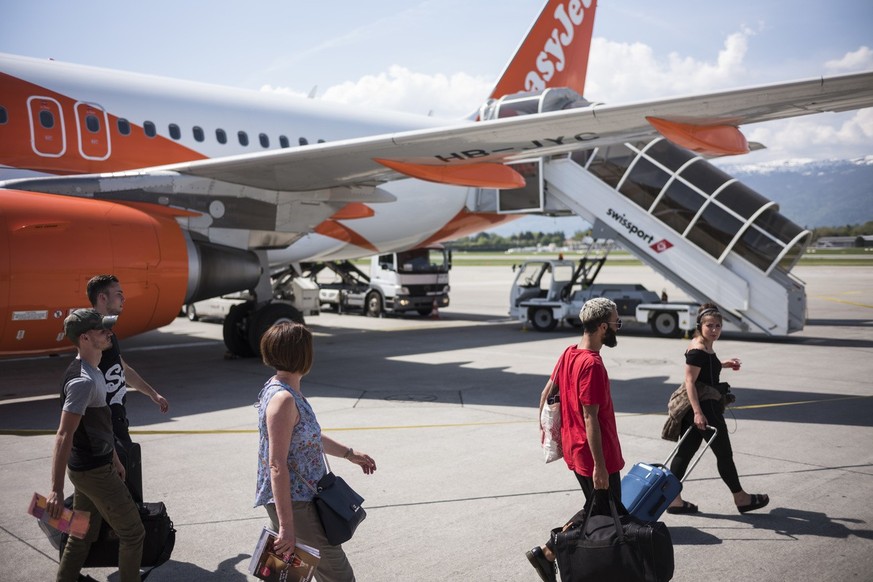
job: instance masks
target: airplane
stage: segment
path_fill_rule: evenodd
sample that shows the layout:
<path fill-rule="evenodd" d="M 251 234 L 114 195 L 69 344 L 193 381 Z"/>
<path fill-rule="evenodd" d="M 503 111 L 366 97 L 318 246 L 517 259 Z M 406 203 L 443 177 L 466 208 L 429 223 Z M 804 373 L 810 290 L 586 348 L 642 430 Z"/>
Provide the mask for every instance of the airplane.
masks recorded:
<path fill-rule="evenodd" d="M 662 136 L 677 146 L 708 156 L 743 154 L 751 148 L 738 126 L 828 111 L 837 112 L 873 106 L 873 72 L 837 76 L 618 105 L 589 102 L 583 94 L 597 0 L 548 0 L 481 108 L 467 118 L 451 120 L 409 114 L 356 111 L 347 106 L 5 54 L 0 55 L 0 166 L 22 176 L 0 183 L 0 355 L 45 354 L 71 350 L 63 336 L 62 321 L 71 310 L 87 305 L 85 282 L 94 274 L 112 272 L 123 282 L 128 304 L 116 330 L 121 338 L 170 324 L 183 304 L 239 290 L 252 290 L 255 299 L 225 321 L 225 343 L 256 353 L 260 333 L 279 319 L 304 320 L 294 307 L 272 301 L 270 274 L 277 268 L 313 261 L 350 259 L 457 239 L 522 216 L 496 208 L 493 195 L 526 187 L 525 164 L 626 142 Z"/>

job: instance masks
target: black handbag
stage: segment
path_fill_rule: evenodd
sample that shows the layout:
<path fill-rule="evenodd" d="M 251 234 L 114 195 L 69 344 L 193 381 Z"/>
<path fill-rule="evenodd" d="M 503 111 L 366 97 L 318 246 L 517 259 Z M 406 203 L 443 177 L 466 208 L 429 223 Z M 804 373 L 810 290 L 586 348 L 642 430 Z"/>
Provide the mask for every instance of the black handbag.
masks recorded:
<path fill-rule="evenodd" d="M 666 582 L 672 578 L 674 571 L 673 547 L 669 532 L 663 522 L 644 522 L 628 514 L 607 490 L 596 490 L 581 524 L 562 532 L 555 530 L 553 537 L 561 580 L 569 582 L 581 582 L 591 580 L 620 580 L 624 582 Z M 619 516 L 617 505 L 624 511 Z M 607 504 L 609 513 L 603 512 Z"/>
<path fill-rule="evenodd" d="M 340 477 L 329 472 L 317 483 L 317 492 L 314 502 L 328 540 L 331 545 L 339 545 L 351 539 L 358 526 L 366 517 L 366 512 L 362 506 L 364 499 L 357 493 Z"/>
<path fill-rule="evenodd" d="M 314 487 L 295 470 L 298 475 L 307 486 L 316 493 L 313 500 L 327 539 L 331 545 L 339 545 L 351 539 L 358 526 L 366 517 L 366 512 L 362 506 L 364 499 L 357 493 L 340 477 L 332 474 L 326 455 L 324 456 L 327 472 Z"/>

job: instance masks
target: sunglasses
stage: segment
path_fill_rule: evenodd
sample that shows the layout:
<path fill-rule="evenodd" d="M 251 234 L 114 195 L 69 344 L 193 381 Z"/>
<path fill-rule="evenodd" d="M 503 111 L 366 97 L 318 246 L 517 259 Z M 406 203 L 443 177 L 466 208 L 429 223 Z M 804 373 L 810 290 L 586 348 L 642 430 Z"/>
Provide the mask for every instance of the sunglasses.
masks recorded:
<path fill-rule="evenodd" d="M 620 330 L 622 327 L 622 319 L 618 319 L 614 322 L 606 322 L 607 325 L 615 325 L 616 330 Z"/>

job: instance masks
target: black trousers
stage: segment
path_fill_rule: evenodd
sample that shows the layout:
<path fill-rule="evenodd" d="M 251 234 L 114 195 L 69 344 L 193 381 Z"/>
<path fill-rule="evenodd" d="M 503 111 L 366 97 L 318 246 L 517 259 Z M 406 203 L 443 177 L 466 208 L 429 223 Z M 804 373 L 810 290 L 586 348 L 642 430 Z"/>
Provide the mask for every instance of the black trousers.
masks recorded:
<path fill-rule="evenodd" d="M 715 400 L 703 400 L 700 405 L 709 425 L 717 428 L 718 434 L 710 447 L 717 458 L 717 466 L 719 474 L 732 493 L 739 493 L 742 489 L 732 454 L 732 449 L 721 403 Z M 670 470 L 681 480 L 685 475 L 689 464 L 705 438 L 708 440 L 712 434 L 712 430 L 702 431 L 695 429 L 680 446 L 676 456 L 671 463 Z M 690 410 L 682 419 L 681 430 L 683 435 L 693 424 L 694 410 Z"/>

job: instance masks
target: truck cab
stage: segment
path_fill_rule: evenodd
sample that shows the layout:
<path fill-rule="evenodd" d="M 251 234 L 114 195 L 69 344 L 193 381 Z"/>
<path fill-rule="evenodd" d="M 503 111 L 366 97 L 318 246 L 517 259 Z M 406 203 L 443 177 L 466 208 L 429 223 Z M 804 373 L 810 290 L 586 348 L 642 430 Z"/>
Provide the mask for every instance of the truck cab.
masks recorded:
<path fill-rule="evenodd" d="M 451 268 L 451 252 L 440 244 L 399 252 L 371 256 L 368 273 L 348 261 L 324 263 L 313 266 L 313 276 L 326 270 L 333 273 L 333 279 L 319 278 L 319 299 L 322 304 L 338 311 L 357 310 L 368 316 L 378 317 L 386 313 L 403 313 L 412 311 L 424 316 L 432 313 L 434 308 L 447 307 L 449 303 L 449 272 Z"/>
<path fill-rule="evenodd" d="M 370 284 L 365 303 L 366 315 L 379 316 L 383 312 L 403 312 L 414 311 L 421 315 L 429 315 L 435 307 L 447 307 L 449 303 L 449 271 L 451 267 L 451 253 L 440 245 L 410 250 L 396 253 L 387 253 L 371 257 Z"/>

